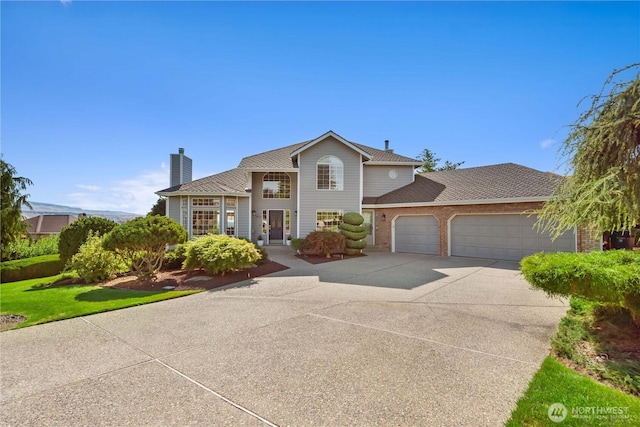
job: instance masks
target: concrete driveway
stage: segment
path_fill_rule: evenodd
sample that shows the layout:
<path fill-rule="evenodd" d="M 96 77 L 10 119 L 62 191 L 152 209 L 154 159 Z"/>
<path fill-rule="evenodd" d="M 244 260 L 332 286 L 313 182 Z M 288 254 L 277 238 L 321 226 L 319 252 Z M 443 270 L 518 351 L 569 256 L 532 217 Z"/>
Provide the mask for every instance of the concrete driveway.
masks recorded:
<path fill-rule="evenodd" d="M 495 426 L 503 424 L 548 351 L 548 341 L 567 308 L 565 302 L 549 299 L 542 293 L 531 290 L 518 273 L 517 264 L 499 261 L 403 254 L 371 253 L 366 257 L 315 265 L 294 258 L 290 248 L 270 247 L 270 256 L 291 269 L 218 290 L 163 302 L 0 333 L 0 421 L 1 425 L 74 426 L 173 425 L 390 426 Z"/>

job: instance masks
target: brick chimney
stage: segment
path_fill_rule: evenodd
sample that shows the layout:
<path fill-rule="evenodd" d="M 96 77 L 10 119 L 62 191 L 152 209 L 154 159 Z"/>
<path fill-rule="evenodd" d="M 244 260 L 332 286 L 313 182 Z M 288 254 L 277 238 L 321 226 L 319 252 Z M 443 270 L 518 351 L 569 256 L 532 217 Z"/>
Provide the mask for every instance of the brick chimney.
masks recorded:
<path fill-rule="evenodd" d="M 184 148 L 178 148 L 178 154 L 170 154 L 170 187 L 176 186 L 182 184 L 192 181 L 192 159 L 184 155 Z"/>

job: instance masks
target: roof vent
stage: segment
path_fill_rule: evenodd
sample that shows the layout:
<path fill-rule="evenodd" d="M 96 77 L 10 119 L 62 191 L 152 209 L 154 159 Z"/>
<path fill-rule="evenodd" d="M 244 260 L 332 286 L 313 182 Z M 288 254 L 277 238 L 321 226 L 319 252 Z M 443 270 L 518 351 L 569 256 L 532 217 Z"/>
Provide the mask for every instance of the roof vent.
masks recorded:
<path fill-rule="evenodd" d="M 385 140 L 385 151 L 392 153 L 393 153 L 393 149 L 390 149 L 389 146 L 389 140 Z"/>

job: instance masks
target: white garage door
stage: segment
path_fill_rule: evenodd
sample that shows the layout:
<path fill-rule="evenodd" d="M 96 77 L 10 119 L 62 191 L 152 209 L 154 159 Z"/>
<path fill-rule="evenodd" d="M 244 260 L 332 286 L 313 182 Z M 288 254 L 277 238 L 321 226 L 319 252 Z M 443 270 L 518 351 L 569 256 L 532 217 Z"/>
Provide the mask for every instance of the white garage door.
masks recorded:
<path fill-rule="evenodd" d="M 438 255 L 439 251 L 438 222 L 434 216 L 430 215 L 421 215 L 417 216 L 403 216 L 396 218 L 394 230 L 395 242 L 395 252 L 406 252 Z"/>
<path fill-rule="evenodd" d="M 518 215 L 503 215 L 479 215 L 457 216 L 453 218 L 450 225 L 451 245 L 451 255 L 458 256 L 519 261 L 524 257 L 537 252 L 576 252 L 576 240 L 574 232 L 566 232 L 553 242 L 547 233 L 538 233 L 534 228 L 536 216 Z"/>

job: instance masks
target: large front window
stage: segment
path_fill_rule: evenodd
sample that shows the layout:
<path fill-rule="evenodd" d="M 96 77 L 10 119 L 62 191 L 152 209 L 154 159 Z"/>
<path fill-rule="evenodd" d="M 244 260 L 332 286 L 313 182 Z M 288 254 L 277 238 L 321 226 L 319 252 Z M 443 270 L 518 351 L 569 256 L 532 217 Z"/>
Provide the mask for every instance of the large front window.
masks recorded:
<path fill-rule="evenodd" d="M 343 162 L 338 158 L 334 156 L 325 156 L 320 159 L 317 164 L 317 190 L 343 190 L 343 181 L 344 169 Z"/>
<path fill-rule="evenodd" d="M 289 199 L 291 191 L 291 182 L 289 175 L 283 172 L 269 172 L 264 175 L 263 182 L 263 199 Z"/>
<path fill-rule="evenodd" d="M 201 197 L 199 198 L 192 198 L 192 236 L 200 236 L 208 234 L 219 234 L 220 230 L 220 208 L 221 202 L 220 198 L 214 197 Z"/>
<path fill-rule="evenodd" d="M 200 236 L 208 234 L 219 234 L 219 209 L 211 210 L 195 210 L 194 208 L 192 215 L 192 236 Z"/>
<path fill-rule="evenodd" d="M 328 210 L 324 211 L 318 210 L 316 212 L 317 220 L 316 231 L 338 231 L 338 227 L 341 222 L 342 224 L 342 210 Z"/>

